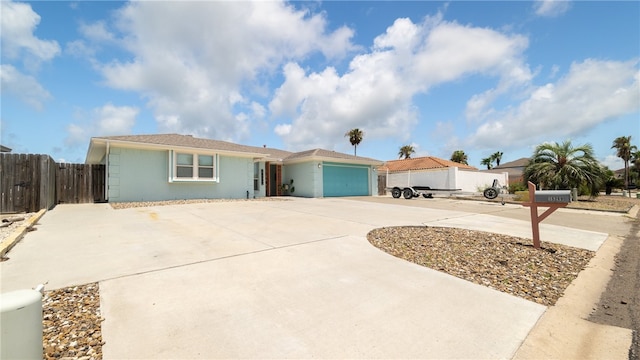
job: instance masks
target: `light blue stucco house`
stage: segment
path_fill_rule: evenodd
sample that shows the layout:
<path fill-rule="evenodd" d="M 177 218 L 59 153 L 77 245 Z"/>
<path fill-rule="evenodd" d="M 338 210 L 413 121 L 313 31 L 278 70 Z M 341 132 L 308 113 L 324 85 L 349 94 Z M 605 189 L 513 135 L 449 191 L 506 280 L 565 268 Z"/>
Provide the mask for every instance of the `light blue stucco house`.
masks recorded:
<path fill-rule="evenodd" d="M 97 137 L 91 139 L 86 159 L 86 164 L 104 164 L 106 168 L 106 192 L 108 201 L 117 202 L 172 200 L 176 199 L 251 198 L 286 195 L 306 197 L 366 196 L 377 193 L 377 167 L 382 165 L 382 161 L 321 149 L 317 149 L 295 153 L 271 148 L 247 146 L 221 141 L 176 134 L 159 134 L 155 135 L 140 135 Z"/>

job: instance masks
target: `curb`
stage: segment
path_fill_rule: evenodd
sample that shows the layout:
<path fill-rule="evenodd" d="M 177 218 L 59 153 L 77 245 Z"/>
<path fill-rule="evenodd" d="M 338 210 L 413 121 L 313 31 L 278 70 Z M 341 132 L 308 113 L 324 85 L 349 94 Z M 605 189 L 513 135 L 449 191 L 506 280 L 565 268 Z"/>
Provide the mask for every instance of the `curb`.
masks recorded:
<path fill-rule="evenodd" d="M 623 214 L 623 215 L 627 214 L 635 218 L 634 211 L 637 213 L 640 205 L 633 205 L 626 210 L 604 209 L 597 209 L 585 207 L 566 207 L 563 209 L 574 210 L 581 210 L 598 212 L 611 213 Z M 450 199 L 461 200 L 474 201 L 478 202 L 501 203 L 503 200 L 491 199 L 482 199 L 472 198 L 461 196 L 455 196 Z M 522 205 L 523 202 L 519 201 L 509 200 L 504 200 L 504 204 Z"/>
<path fill-rule="evenodd" d="M 4 257 L 23 237 L 26 232 L 46 213 L 47 209 L 42 209 L 39 211 L 16 229 L 9 237 L 3 240 L 0 244 L 0 258 Z"/>
<path fill-rule="evenodd" d="M 598 324 L 587 320 L 599 301 L 601 293 L 605 291 L 613 272 L 615 255 L 619 252 L 624 238 L 610 235 L 585 268 L 569 286 L 557 303 L 546 310 L 520 346 L 512 358 L 514 360 L 543 359 L 626 359 L 632 343 L 632 330 L 614 326 Z"/>

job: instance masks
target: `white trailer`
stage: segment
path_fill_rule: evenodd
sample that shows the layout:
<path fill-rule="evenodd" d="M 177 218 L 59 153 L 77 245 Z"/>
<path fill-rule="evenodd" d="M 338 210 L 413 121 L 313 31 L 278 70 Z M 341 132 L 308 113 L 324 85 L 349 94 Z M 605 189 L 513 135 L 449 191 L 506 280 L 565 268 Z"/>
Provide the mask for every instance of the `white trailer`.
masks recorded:
<path fill-rule="evenodd" d="M 495 199 L 503 190 L 499 183 L 506 183 L 508 173 L 491 173 L 475 171 L 460 170 L 456 167 L 445 168 L 430 170 L 412 170 L 392 172 L 387 171 L 386 178 L 386 190 L 391 191 L 392 197 L 397 198 L 403 197 L 408 200 L 421 195 L 425 198 L 430 198 L 437 193 L 447 193 L 450 195 L 457 193 L 473 193 L 482 192 L 485 197 L 489 199 Z"/>

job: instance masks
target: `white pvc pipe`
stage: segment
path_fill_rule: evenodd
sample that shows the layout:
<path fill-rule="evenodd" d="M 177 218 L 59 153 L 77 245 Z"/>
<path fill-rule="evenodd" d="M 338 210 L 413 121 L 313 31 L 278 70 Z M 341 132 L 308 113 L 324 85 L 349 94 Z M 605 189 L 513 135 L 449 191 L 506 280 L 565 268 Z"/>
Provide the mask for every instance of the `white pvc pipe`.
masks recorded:
<path fill-rule="evenodd" d="M 36 290 L 29 289 L 13 291 L 0 295 L 0 359 L 43 359 L 43 326 L 42 293 Z"/>

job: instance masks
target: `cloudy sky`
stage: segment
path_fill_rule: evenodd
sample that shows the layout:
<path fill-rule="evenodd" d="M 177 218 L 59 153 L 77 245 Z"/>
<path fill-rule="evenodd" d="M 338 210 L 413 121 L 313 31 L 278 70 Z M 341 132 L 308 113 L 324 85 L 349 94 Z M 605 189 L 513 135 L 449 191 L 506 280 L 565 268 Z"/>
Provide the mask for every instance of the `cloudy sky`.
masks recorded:
<path fill-rule="evenodd" d="M 456 149 L 467 152 L 470 164 L 481 168 L 480 160 L 499 150 L 504 153 L 502 162 L 530 156 L 537 143 L 570 140 L 577 145 L 592 143 L 599 161 L 615 169 L 623 166 L 610 148 L 615 137 L 632 135 L 632 143 L 640 146 L 640 3 L 636 1 L 437 2 L 433 1 L 387 2 L 378 1 L 142 2 L 29 2 L 1 1 L 1 143 L 19 153 L 45 153 L 59 161 L 84 162 L 91 136 L 167 133 L 177 133 L 294 151 L 321 148 L 349 153 L 354 151 L 344 134 L 354 127 L 365 131 L 357 154 L 386 161 L 397 158 L 400 146 L 413 144 L 419 156 L 435 156 L 448 159 Z"/>

